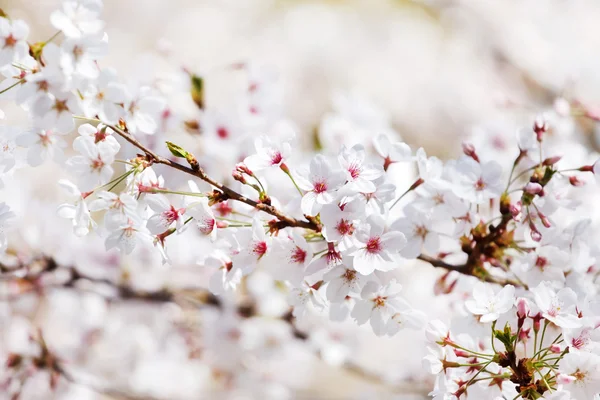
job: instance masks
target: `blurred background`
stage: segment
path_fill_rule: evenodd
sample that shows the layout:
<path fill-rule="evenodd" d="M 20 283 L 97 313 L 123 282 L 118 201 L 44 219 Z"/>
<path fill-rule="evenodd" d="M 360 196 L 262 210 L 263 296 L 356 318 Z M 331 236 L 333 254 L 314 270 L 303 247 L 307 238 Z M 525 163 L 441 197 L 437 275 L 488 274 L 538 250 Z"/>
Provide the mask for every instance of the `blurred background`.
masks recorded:
<path fill-rule="evenodd" d="M 483 123 L 502 125 L 508 114 L 529 115 L 538 107 L 550 103 L 560 94 L 591 104 L 599 103 L 600 60 L 595 51 L 600 45 L 599 26 L 600 4 L 594 0 L 563 1 L 510 0 L 500 2 L 492 0 L 377 0 L 105 0 L 105 16 L 110 43 L 110 53 L 106 61 L 124 75 L 148 74 L 164 65 L 148 60 L 160 56 L 172 67 L 178 65 L 207 74 L 208 88 L 218 87 L 208 97 L 209 102 L 224 90 L 221 84 L 211 86 L 211 80 L 223 79 L 222 67 L 232 63 L 252 61 L 267 65 L 278 78 L 282 90 L 284 112 L 305 131 L 310 131 L 332 107 L 332 96 L 338 92 L 355 94 L 376 106 L 406 140 L 429 148 L 430 152 L 441 153 L 458 137 L 469 134 L 469 127 Z M 3 0 L 4 6 L 16 17 L 22 17 L 33 25 L 33 37 L 49 37 L 54 32 L 47 22 L 48 14 L 59 5 L 59 0 Z"/>
<path fill-rule="evenodd" d="M 296 124 L 306 141 L 310 141 L 328 115 L 342 113 L 360 125 L 361 120 L 378 121 L 412 146 L 424 146 L 430 154 L 446 157 L 459 153 L 461 140 L 477 132 L 492 140 L 513 137 L 518 127 L 529 123 L 538 112 L 551 109 L 560 116 L 565 102 L 585 104 L 590 110 L 600 103 L 600 57 L 596 54 L 600 46 L 600 3 L 594 0 L 320 0 L 105 0 L 104 19 L 111 49 L 103 65 L 115 67 L 124 77 L 170 76 L 182 68 L 204 75 L 207 87 L 206 101 L 211 106 L 225 106 L 241 87 L 238 73 L 227 66 L 252 62 L 277 83 L 281 101 L 273 105 Z M 349 328 L 357 353 L 355 360 L 361 369 L 344 371 L 313 360 L 308 371 L 299 370 L 310 382 L 294 396 L 309 399 L 381 398 L 400 399 L 424 398 L 434 383 L 420 371 L 421 349 L 410 345 L 419 333 L 403 332 L 393 338 L 375 338 L 369 329 Z M 14 18 L 22 18 L 32 26 L 30 37 L 41 41 L 55 32 L 48 22 L 48 14 L 59 6 L 59 0 L 3 0 L 2 7 Z M 433 283 L 440 273 L 423 266 L 419 273 L 403 272 L 407 295 L 433 318 L 447 313 L 447 301 L 433 296 Z M 158 390 L 148 381 L 165 379 L 193 381 L 199 372 L 192 369 L 166 376 L 163 369 L 149 366 L 140 375 L 138 386 Z M 597 147 L 595 125 L 584 125 L 583 130 L 589 134 L 589 146 Z M 161 398 L 189 398 L 174 389 Z M 106 357 L 119 358 L 118 350 L 108 347 Z M 167 314 L 173 310 L 166 307 L 159 312 Z M 59 332 L 68 332 L 68 322 Z M 132 333 L 132 343 L 141 340 Z M 85 398 L 74 393 L 73 399 Z"/>

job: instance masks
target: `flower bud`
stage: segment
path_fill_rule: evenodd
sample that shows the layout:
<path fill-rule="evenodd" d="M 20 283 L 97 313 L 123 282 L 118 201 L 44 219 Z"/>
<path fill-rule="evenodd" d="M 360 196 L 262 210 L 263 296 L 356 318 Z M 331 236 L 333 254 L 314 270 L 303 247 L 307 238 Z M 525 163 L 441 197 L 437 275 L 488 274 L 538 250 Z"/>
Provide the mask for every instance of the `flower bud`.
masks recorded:
<path fill-rule="evenodd" d="M 548 218 L 544 215 L 540 213 L 539 216 L 544 227 L 549 228 L 552 226 Z"/>
<path fill-rule="evenodd" d="M 254 176 L 254 173 L 243 163 L 239 163 L 235 165 L 235 170 L 241 173 L 246 174 L 250 176 Z"/>
<path fill-rule="evenodd" d="M 543 189 L 543 187 L 538 183 L 530 182 L 525 185 L 524 190 L 527 193 L 532 194 L 536 194 L 540 193 Z"/>
<path fill-rule="evenodd" d="M 513 204 L 510 204 L 509 209 L 510 212 L 512 216 L 515 221 L 520 222 L 522 217 L 521 213 L 522 207 L 522 203 L 519 201 Z"/>
<path fill-rule="evenodd" d="M 464 154 L 476 161 L 479 162 L 479 159 L 476 153 L 475 148 L 471 143 L 463 142 L 462 145 L 462 149 Z"/>
<path fill-rule="evenodd" d="M 516 303 L 517 311 L 517 315 L 519 319 L 523 319 L 527 317 L 530 311 L 529 301 L 525 298 L 521 297 L 517 299 Z"/>
<path fill-rule="evenodd" d="M 549 348 L 552 353 L 558 354 L 562 352 L 561 346 L 560 345 L 555 343 L 556 344 L 552 344 Z"/>
<path fill-rule="evenodd" d="M 548 126 L 545 120 L 540 116 L 538 116 L 534 122 L 533 130 L 534 130 L 538 142 L 542 142 L 542 137 L 544 133 L 548 130 Z"/>
<path fill-rule="evenodd" d="M 242 184 L 246 184 L 247 183 L 242 173 L 237 170 L 234 170 L 232 173 L 232 178 L 233 176 L 234 180 L 241 182 Z"/>
<path fill-rule="evenodd" d="M 533 321 L 533 328 L 536 333 L 540 331 L 541 324 L 541 320 L 543 319 L 542 315 L 539 313 L 532 317 Z"/>
<path fill-rule="evenodd" d="M 553 156 L 555 157 L 550 157 L 544 160 L 542 164 L 546 166 L 550 166 L 555 164 L 562 159 L 562 156 Z"/>
<path fill-rule="evenodd" d="M 573 186 L 577 187 L 584 186 L 585 184 L 585 182 L 580 180 L 575 176 L 570 176 L 569 179 L 570 184 Z"/>
<path fill-rule="evenodd" d="M 542 238 L 542 236 L 533 222 L 531 222 L 530 220 L 529 225 L 531 232 L 530 234 L 532 239 L 537 242 L 540 242 Z"/>

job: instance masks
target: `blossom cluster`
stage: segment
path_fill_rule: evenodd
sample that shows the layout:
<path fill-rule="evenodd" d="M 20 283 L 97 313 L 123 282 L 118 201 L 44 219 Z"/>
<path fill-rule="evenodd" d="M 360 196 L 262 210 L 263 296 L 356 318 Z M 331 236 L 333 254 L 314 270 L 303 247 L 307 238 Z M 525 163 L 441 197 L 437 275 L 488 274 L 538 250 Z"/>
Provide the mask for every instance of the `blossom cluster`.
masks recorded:
<path fill-rule="evenodd" d="M 69 221 L 74 236 L 99 238 L 105 249 L 142 262 L 147 252 L 159 255 L 166 266 L 191 258 L 208 278 L 202 304 L 219 305 L 204 316 L 211 321 L 202 333 L 202 360 L 230 392 L 266 390 L 276 399 L 282 389 L 266 378 L 277 366 L 277 358 L 295 350 L 296 341 L 310 342 L 324 358 L 342 364 L 348 356 L 327 354 L 331 342 L 319 336 L 319 328 L 304 333 L 298 326 L 312 326 L 315 316 L 369 326 L 376 336 L 393 336 L 403 329 L 426 329 L 429 355 L 423 360 L 427 370 L 437 375 L 433 398 L 466 398 L 585 399 L 600 393 L 600 373 L 597 247 L 593 244 L 598 222 L 584 213 L 598 195 L 593 182 L 600 174 L 597 156 L 584 148 L 570 151 L 567 144 L 573 137 L 559 134 L 559 118 L 568 119 L 579 105 L 567 103 L 540 116 L 510 138 L 475 137 L 463 144 L 460 158 L 444 161 L 399 140 L 387 122 L 375 113 L 357 114 L 351 99 L 337 98 L 337 113 L 324 119 L 311 146 L 304 145 L 296 127 L 273 105 L 276 92 L 271 73 L 251 64 L 229 66 L 247 72 L 249 83 L 239 107 L 227 115 L 204 104 L 203 77 L 184 69 L 167 90 L 162 82 L 127 81 L 101 63 L 108 46 L 99 0 L 68 0 L 49 17 L 57 33 L 44 42 L 29 42 L 27 23 L 0 16 L 0 97 L 19 105 L 32 123 L 30 127 L 2 126 L 1 178 L 9 178 L 25 168 L 42 168 L 56 162 L 69 177 L 55 180 L 69 200 L 57 206 L 57 215 Z M 446 272 L 432 285 L 440 296 L 467 295 L 454 300 L 459 316 L 451 329 L 436 321 L 402 292 L 412 282 L 399 280 L 397 273 L 418 259 Z M 42 333 L 31 332 L 27 354 L 7 352 L 8 377 L 0 376 L 0 385 L 18 391 L 32 369 L 49 370 L 53 389 L 60 376 L 73 380 L 47 347 Z M 14 250 L 6 233 L 18 223 L 18 217 L 4 202 L 0 207 L 0 245 L 8 261 L 0 271 L 11 274 L 36 257 Z M 22 284 L 14 292 L 22 294 L 24 282 L 38 290 L 49 283 L 39 277 L 67 267 L 46 253 L 37 276 L 16 275 Z M 205 148 L 162 140 L 174 129 L 202 138 Z M 188 102 L 196 107 L 192 113 L 179 112 L 171 103 L 172 91 L 189 93 Z M 171 299 L 169 295 L 137 292 L 128 286 L 118 286 L 118 293 L 139 299 Z M 81 264 L 69 267 L 69 275 L 52 282 L 69 287 L 82 279 Z M 343 132 L 362 132 L 339 144 Z M 188 332 L 190 343 L 201 339 Z"/>

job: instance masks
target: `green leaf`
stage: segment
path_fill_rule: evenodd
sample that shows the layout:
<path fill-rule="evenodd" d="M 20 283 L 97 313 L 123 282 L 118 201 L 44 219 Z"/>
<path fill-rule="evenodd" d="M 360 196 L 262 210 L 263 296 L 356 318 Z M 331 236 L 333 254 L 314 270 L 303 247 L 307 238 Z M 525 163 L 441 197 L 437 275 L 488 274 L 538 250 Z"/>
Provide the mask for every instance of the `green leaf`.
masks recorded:
<path fill-rule="evenodd" d="M 201 109 L 204 109 L 205 104 L 204 103 L 204 83 L 203 78 L 195 74 L 191 74 L 191 86 L 192 84 L 191 93 L 192 99 L 197 106 Z"/>
<path fill-rule="evenodd" d="M 171 142 L 167 141 L 166 140 L 166 145 L 173 156 L 183 158 L 188 158 L 190 154 L 185 150 L 181 147 Z"/>

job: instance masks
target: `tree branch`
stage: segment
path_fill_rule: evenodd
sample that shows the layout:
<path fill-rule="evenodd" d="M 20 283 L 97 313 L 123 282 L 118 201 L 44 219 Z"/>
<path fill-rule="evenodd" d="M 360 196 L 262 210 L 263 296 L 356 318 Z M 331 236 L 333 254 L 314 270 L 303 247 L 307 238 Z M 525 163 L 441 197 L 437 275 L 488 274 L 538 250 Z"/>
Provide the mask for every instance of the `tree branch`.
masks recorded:
<path fill-rule="evenodd" d="M 268 204 L 260 203 L 246 197 L 232 189 L 209 177 L 201 167 L 194 169 L 170 160 L 157 154 L 145 146 L 127 132 L 113 125 L 107 125 L 125 140 L 145 153 L 146 156 L 154 163 L 166 165 L 170 167 L 194 176 L 208 183 L 222 192 L 229 198 L 249 205 L 254 208 L 269 214 L 275 217 L 283 223 L 278 226 L 279 228 L 287 226 L 292 227 L 298 227 L 319 232 L 322 227 L 314 221 L 303 221 L 286 215 L 276 208 Z"/>
<path fill-rule="evenodd" d="M 279 221 L 275 224 L 270 224 L 276 229 L 281 229 L 287 227 L 298 227 L 319 232 L 322 226 L 312 219 L 305 221 L 296 219 L 286 215 L 276 208 L 268 204 L 260 203 L 248 198 L 228 187 L 207 176 L 203 169 L 198 166 L 194 169 L 170 160 L 157 154 L 145 146 L 127 132 L 113 125 L 109 125 L 114 131 L 128 142 L 143 152 L 144 152 L 151 162 L 165 165 L 194 176 L 208 183 L 222 192 L 228 198 L 247 204 L 256 209 L 267 213 L 276 217 Z M 483 276 L 479 276 L 474 273 L 472 268 L 467 268 L 467 264 L 457 266 L 446 263 L 440 260 L 422 254 L 417 258 L 428 263 L 435 267 L 457 272 L 464 275 L 475 277 L 483 281 L 503 285 L 511 284 L 515 286 L 527 287 L 520 281 L 508 279 L 500 279 L 488 274 Z"/>

